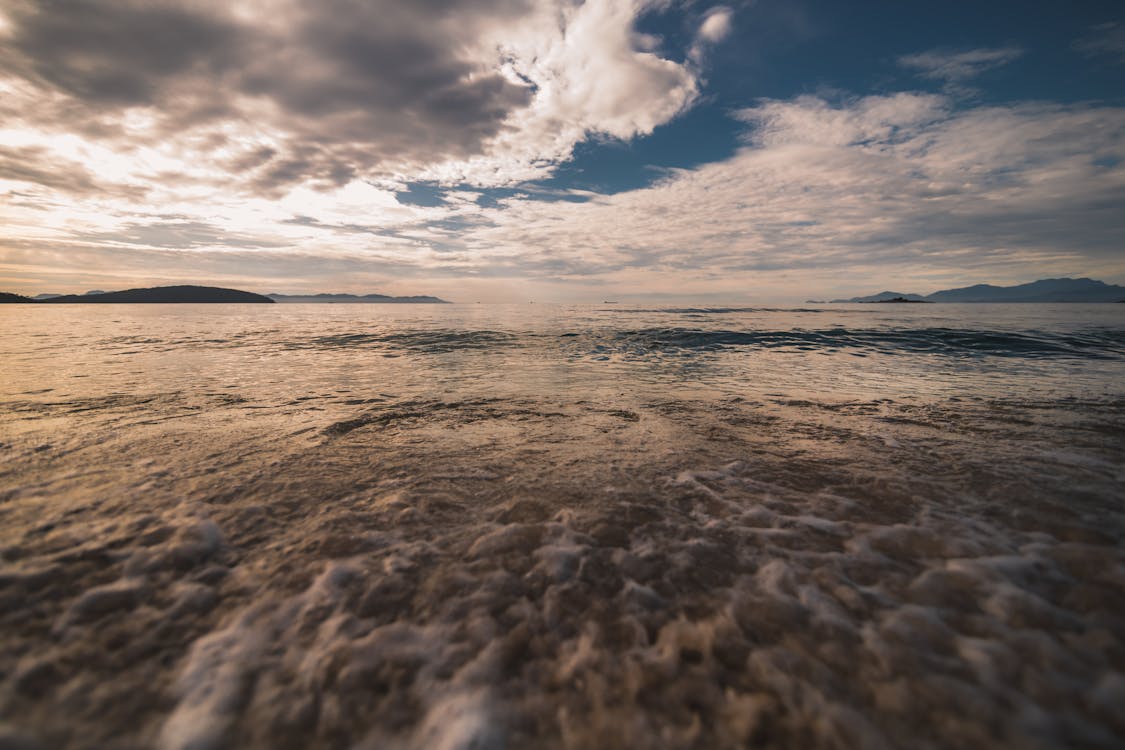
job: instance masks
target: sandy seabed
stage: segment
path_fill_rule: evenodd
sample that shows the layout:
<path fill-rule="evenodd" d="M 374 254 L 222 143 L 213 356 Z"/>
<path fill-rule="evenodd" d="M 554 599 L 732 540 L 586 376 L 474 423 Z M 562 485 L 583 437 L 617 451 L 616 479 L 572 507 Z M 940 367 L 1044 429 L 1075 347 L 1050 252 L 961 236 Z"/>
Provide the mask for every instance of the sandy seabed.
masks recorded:
<path fill-rule="evenodd" d="M 311 419 L 260 416 L 236 393 L 172 394 L 52 401 L 46 396 L 5 404 L 0 476 L 0 748 L 427 748 L 808 748 L 1121 747 L 1125 738 L 1125 406 L 1122 402 L 955 400 L 937 403 L 771 399 L 366 398 L 347 401 L 347 415 L 317 423 L 315 401 L 291 406 Z"/>

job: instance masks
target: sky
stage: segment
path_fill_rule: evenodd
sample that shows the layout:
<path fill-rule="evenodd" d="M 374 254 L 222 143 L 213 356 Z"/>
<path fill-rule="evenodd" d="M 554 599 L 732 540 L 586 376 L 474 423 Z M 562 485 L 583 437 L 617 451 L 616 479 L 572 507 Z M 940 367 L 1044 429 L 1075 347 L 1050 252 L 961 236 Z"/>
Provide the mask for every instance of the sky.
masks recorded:
<path fill-rule="evenodd" d="M 835 0 L 317 0 L 0 0 L 0 290 L 34 295 L 195 282 L 261 292 L 431 294 L 461 302 L 680 299 L 781 302 L 892 291 L 921 293 L 982 282 L 1009 284 L 1069 275 L 1125 284 L 1125 4 L 1118 2 L 839 2 Z"/>

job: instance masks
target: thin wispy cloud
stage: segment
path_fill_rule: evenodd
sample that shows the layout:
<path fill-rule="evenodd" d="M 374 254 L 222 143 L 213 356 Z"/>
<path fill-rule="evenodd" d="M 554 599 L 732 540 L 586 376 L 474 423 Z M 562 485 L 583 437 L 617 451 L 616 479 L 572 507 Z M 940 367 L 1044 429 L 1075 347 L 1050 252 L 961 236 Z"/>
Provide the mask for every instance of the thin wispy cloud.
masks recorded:
<path fill-rule="evenodd" d="M 1087 34 L 1074 42 L 1073 47 L 1081 53 L 1089 57 L 1108 60 L 1121 64 L 1125 64 L 1125 24 L 1117 22 L 1108 22 L 1093 26 Z"/>
<path fill-rule="evenodd" d="M 1125 157 L 1125 109 L 1037 105 L 990 107 L 957 113 L 944 98 L 916 93 L 832 102 L 815 97 L 765 102 L 737 113 L 748 126 L 748 144 L 730 160 L 670 174 L 658 185 L 583 203 L 551 207 L 515 200 L 468 238 L 478 252 L 515 252 L 521 247 L 552 248 L 523 262 L 546 256 L 556 263 L 563 257 L 586 274 L 606 274 L 623 284 L 641 269 L 648 285 L 736 290 L 745 271 L 778 286 L 792 285 L 795 293 L 817 275 L 839 274 L 841 268 L 872 270 L 944 274 L 969 267 L 1061 268 L 1092 256 L 1118 271 L 1125 270 L 1119 251 L 1125 232 L 1115 207 L 1125 200 L 1125 173 L 1101 167 L 1088 157 L 1091 152 Z M 785 272 L 801 272 L 800 279 L 784 282 Z"/>
<path fill-rule="evenodd" d="M 898 57 L 899 65 L 915 72 L 923 78 L 942 82 L 950 93 L 970 93 L 974 90 L 967 84 L 986 71 L 1009 64 L 1023 55 L 1023 49 L 1011 46 L 999 48 L 982 48 L 958 51 L 954 50 L 938 49 Z"/>

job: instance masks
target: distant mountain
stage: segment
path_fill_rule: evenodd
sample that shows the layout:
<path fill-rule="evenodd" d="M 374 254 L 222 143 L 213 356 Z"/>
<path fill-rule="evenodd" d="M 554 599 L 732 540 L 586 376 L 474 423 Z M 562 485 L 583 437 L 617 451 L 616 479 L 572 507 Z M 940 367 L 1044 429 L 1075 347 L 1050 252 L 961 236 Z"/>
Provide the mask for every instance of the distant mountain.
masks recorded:
<path fill-rule="evenodd" d="M 312 295 L 288 295 L 272 293 L 267 297 L 281 303 L 407 303 L 430 304 L 449 304 L 449 302 L 433 296 L 405 296 L 399 297 L 376 294 L 359 295 L 349 294 L 335 294 L 323 293 Z"/>
<path fill-rule="evenodd" d="M 274 303 L 270 298 L 253 293 L 233 289 L 199 286 L 168 286 L 164 287 L 145 288 L 105 293 L 89 293 L 81 295 L 65 295 L 38 300 L 38 304 L 71 303 L 257 303 Z"/>
<path fill-rule="evenodd" d="M 432 296 L 403 296 L 399 297 L 377 294 L 360 295 L 348 294 L 285 295 L 273 293 L 265 296 L 239 290 L 199 286 L 169 286 L 110 292 L 92 290 L 80 295 L 39 294 L 33 298 L 7 293 L 0 293 L 0 302 L 41 303 L 266 303 L 380 303 L 449 304 L 448 301 Z"/>
<path fill-rule="evenodd" d="M 40 301 L 64 296 L 59 294 L 51 293 L 42 293 L 34 296 L 32 299 Z M 107 294 L 108 292 L 101 290 L 90 290 L 85 292 L 84 292 L 82 296 L 87 296 Z M 64 295 L 67 296 L 75 296 L 73 295 Z"/>
<path fill-rule="evenodd" d="M 1061 278 L 1040 280 L 1035 282 L 1009 287 L 1000 287 L 984 284 L 936 292 L 926 298 L 937 302 L 1114 302 L 1125 299 L 1125 287 L 1113 285 L 1087 278 Z"/>
<path fill-rule="evenodd" d="M 21 295 L 10 293 L 0 292 L 0 304 L 7 303 L 33 303 L 35 300 Z"/>
<path fill-rule="evenodd" d="M 882 302 L 898 297 L 911 301 L 958 303 L 1088 303 L 1125 301 L 1125 286 L 1111 285 L 1087 278 L 1060 278 L 1042 280 L 1009 287 L 981 284 L 960 288 L 939 291 L 925 296 L 887 292 L 866 297 L 832 300 L 833 303 L 872 302 Z"/>

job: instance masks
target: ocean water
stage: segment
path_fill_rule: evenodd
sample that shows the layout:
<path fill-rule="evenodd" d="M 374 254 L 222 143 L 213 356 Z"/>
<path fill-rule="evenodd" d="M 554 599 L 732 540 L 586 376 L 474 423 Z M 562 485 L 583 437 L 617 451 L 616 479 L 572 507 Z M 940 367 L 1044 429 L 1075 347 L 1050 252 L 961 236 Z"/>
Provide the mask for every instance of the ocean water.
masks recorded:
<path fill-rule="evenodd" d="M 0 321 L 0 746 L 37 748 L 434 748 L 1121 748 L 1125 729 L 1125 305 L 833 305 L 790 309 L 532 305 L 2 306 Z"/>

